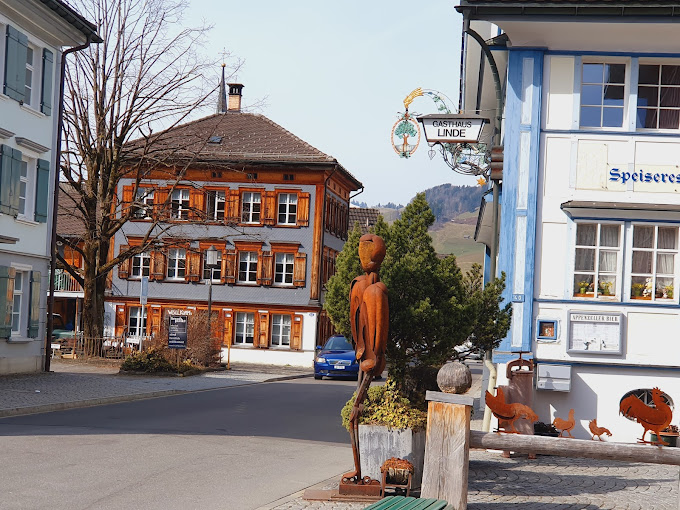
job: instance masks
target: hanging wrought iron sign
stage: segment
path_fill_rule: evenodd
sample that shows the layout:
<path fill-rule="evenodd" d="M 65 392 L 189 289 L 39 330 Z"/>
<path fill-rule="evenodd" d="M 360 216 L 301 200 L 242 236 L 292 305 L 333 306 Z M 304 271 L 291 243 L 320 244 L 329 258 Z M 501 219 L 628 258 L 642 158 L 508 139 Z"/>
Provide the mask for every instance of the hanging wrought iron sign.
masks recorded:
<path fill-rule="evenodd" d="M 417 119 L 423 126 L 425 132 L 425 136 L 428 143 L 478 143 L 481 135 L 483 126 L 490 120 L 479 116 L 462 115 L 458 114 L 430 114 L 417 117 Z"/>

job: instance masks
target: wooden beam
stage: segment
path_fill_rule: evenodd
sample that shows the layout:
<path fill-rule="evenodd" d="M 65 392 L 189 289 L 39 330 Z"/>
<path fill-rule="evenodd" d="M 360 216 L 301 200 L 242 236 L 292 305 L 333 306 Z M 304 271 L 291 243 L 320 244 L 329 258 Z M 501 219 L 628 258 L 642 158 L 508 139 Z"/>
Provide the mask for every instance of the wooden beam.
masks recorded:
<path fill-rule="evenodd" d="M 532 453 L 568 457 L 592 458 L 596 459 L 657 464 L 680 465 L 680 448 L 673 448 L 642 444 L 615 443 L 611 442 L 513 434 L 486 433 L 478 431 L 470 431 L 470 448 L 505 450 L 526 453 Z"/>

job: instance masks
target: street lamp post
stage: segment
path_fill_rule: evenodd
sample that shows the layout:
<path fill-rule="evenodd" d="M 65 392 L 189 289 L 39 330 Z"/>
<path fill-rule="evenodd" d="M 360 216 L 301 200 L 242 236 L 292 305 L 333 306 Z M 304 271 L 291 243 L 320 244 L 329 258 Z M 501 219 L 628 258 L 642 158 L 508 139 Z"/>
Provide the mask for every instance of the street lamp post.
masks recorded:
<path fill-rule="evenodd" d="M 213 270 L 217 265 L 217 256 L 218 252 L 216 248 L 211 245 L 209 249 L 205 253 L 205 259 L 204 264 L 205 268 L 209 270 L 208 287 L 209 285 L 208 300 L 208 335 L 210 341 L 211 329 L 211 322 L 212 300 L 212 290 Z"/>

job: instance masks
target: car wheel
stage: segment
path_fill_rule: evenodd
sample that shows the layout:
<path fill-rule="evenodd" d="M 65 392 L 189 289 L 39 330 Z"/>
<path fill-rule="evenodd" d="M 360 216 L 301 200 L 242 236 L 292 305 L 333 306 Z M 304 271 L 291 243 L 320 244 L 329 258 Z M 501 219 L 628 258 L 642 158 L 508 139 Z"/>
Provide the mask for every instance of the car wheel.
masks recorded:
<path fill-rule="evenodd" d="M 320 375 L 315 374 L 314 377 L 315 380 L 320 380 L 324 377 L 321 375 Z"/>

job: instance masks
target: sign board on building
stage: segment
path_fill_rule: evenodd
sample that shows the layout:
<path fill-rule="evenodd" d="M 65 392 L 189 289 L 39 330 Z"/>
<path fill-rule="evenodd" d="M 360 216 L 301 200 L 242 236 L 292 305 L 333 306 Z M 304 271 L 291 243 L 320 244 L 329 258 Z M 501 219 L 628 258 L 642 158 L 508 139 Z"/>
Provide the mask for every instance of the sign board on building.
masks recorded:
<path fill-rule="evenodd" d="M 622 354 L 621 342 L 622 334 L 622 313 L 605 313 L 569 312 L 569 339 L 568 352 L 573 353 L 604 354 Z"/>
<path fill-rule="evenodd" d="M 168 348 L 175 349 L 186 349 L 187 347 L 188 316 L 169 315 L 168 340 Z"/>
<path fill-rule="evenodd" d="M 422 124 L 428 143 L 475 143 L 479 142 L 483 126 L 490 121 L 485 118 L 477 116 L 468 116 L 457 114 L 431 114 L 417 117 L 417 120 Z"/>

